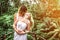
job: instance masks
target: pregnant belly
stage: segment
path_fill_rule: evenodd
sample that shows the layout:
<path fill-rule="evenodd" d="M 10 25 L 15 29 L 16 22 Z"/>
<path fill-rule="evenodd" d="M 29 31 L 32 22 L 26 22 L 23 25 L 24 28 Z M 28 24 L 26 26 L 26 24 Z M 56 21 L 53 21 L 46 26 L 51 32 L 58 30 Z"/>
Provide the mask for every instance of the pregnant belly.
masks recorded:
<path fill-rule="evenodd" d="M 26 23 L 20 21 L 18 22 L 17 23 L 17 29 L 24 30 L 26 29 L 27 25 Z"/>

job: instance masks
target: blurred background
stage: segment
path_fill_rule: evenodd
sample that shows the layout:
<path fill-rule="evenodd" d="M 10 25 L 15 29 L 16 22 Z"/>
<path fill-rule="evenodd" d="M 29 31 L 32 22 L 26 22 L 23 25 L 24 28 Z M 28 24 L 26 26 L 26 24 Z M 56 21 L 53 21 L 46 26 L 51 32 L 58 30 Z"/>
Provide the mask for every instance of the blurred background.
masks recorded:
<path fill-rule="evenodd" d="M 23 4 L 28 8 L 28 13 L 29 11 L 32 15 L 34 20 L 34 26 L 31 31 L 31 32 L 35 32 L 33 33 L 28 34 L 28 40 L 60 40 L 60 0 L 0 0 L 0 40 L 13 40 L 14 32 L 12 24 L 13 26 L 13 19 L 14 15 L 13 17 L 14 13 L 16 13 L 17 12 L 19 7 Z"/>

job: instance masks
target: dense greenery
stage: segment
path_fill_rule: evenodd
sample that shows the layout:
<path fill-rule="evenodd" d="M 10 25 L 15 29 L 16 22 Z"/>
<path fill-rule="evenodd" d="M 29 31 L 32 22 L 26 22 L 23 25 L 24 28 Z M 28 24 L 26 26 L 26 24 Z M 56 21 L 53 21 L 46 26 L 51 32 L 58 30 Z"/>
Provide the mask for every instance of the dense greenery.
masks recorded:
<path fill-rule="evenodd" d="M 17 1 L 16 0 L 11 0 L 11 1 L 10 0 L 0 0 L 0 4 L 1 6 L 0 6 L 0 40 L 4 40 L 5 39 L 5 40 L 13 40 L 13 36 L 14 36 L 14 30 L 13 30 L 13 26 L 12 25 L 13 25 L 13 18 L 14 16 L 13 15 L 14 15 L 14 13 L 16 13 L 18 9 L 19 6 L 21 6 L 22 4 L 26 5 L 27 8 L 28 8 L 28 11 L 33 15 L 33 19 L 34 19 L 34 27 L 32 28 L 32 31 L 31 31 L 32 33 L 30 33 L 28 34 L 28 40 L 60 40 L 60 8 L 59 7 L 60 7 L 59 2 L 57 0 L 54 1 L 54 0 L 46 0 L 44 1 L 44 0 L 37 0 L 37 1 L 35 0 L 36 4 L 31 4 L 32 2 L 30 1 L 30 3 L 26 1 L 22 2 L 21 1 L 19 2 L 19 0 Z M 13 5 L 11 5 L 12 3 L 9 2 L 13 2 Z M 39 3 L 36 2 L 38 1 Z M 51 4 L 51 3 L 53 3 Z M 60 0 L 59 0 L 60 1 Z M 14 5 L 14 6 L 13 6 Z M 58 14 L 57 14 L 58 13 Z"/>

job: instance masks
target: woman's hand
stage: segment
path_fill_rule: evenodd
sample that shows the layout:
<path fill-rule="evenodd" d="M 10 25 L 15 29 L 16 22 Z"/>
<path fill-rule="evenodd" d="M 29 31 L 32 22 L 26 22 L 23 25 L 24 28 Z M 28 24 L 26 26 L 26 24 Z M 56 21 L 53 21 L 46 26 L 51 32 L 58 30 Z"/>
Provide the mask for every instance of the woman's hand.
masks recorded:
<path fill-rule="evenodd" d="M 23 31 L 17 30 L 17 32 L 16 30 L 17 34 L 22 35 L 26 33 Z"/>
<path fill-rule="evenodd" d="M 25 32 L 21 30 L 18 30 L 14 24 L 13 27 L 16 32 L 16 33 L 20 35 L 25 34 Z"/>

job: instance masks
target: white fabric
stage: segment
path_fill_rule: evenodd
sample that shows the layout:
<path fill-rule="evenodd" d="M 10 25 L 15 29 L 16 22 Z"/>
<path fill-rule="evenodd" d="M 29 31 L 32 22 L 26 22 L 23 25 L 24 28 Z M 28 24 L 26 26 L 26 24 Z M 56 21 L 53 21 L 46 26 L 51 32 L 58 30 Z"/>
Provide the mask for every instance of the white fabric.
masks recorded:
<path fill-rule="evenodd" d="M 21 21 L 17 22 L 17 29 L 21 30 L 25 30 L 27 26 L 27 24 Z"/>
<path fill-rule="evenodd" d="M 27 34 L 20 35 L 15 32 L 14 35 L 14 40 L 27 40 Z M 17 24 L 17 29 L 21 30 L 25 30 L 27 26 L 27 24 L 21 21 L 18 21 Z M 18 17 L 17 18 L 18 20 Z"/>

